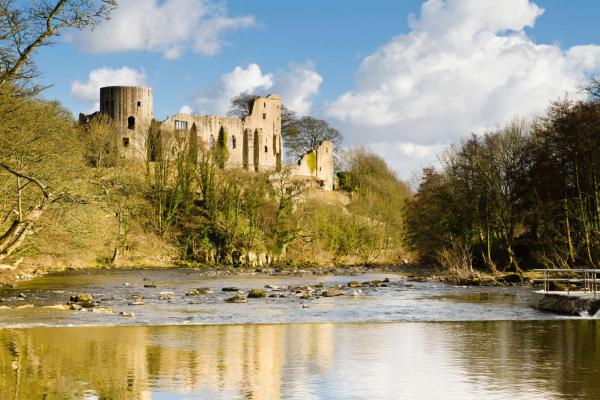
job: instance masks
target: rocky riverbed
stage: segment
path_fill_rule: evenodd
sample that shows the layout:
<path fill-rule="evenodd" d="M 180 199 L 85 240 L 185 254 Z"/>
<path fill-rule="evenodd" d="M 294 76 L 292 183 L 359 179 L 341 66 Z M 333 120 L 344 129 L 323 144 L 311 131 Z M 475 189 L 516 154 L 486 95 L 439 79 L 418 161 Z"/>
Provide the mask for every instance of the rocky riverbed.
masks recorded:
<path fill-rule="evenodd" d="M 559 317 L 530 309 L 528 305 L 530 289 L 526 287 L 470 287 L 422 280 L 395 273 L 358 273 L 354 275 L 275 275 L 260 273 L 233 276 L 207 275 L 192 269 L 177 268 L 156 270 L 101 270 L 75 271 L 52 274 L 19 283 L 13 287 L 0 289 L 0 326 L 143 325 L 191 325 L 245 323 L 394 322 L 401 321 L 551 319 Z"/>

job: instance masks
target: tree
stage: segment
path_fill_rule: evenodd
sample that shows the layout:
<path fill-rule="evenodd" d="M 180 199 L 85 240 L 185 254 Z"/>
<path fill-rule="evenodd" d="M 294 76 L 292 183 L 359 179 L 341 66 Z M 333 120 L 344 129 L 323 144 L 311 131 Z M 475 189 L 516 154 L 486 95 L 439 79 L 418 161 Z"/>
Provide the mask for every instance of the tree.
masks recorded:
<path fill-rule="evenodd" d="M 324 141 L 331 141 L 337 149 L 343 140 L 342 134 L 336 129 L 330 126 L 328 122 L 311 117 L 305 116 L 297 120 L 288 127 L 285 132 L 282 130 L 282 136 L 285 145 L 287 157 L 293 160 L 298 160 L 304 155 L 316 149 Z"/>
<path fill-rule="evenodd" d="M 24 244 L 27 238 L 37 230 L 39 221 L 47 209 L 60 208 L 62 204 L 76 200 L 75 182 L 83 167 L 80 145 L 76 138 L 74 126 L 70 113 L 53 102 L 48 102 L 32 99 L 25 99 L 4 93 L 8 89 L 0 87 L 0 115 L 6 116 L 0 122 L 0 196 L 2 203 L 0 210 L 0 260 L 10 256 Z"/>
<path fill-rule="evenodd" d="M 106 115 L 99 114 L 93 118 L 90 122 L 85 124 L 80 127 L 81 134 L 81 140 L 84 145 L 86 162 L 90 165 L 96 168 L 104 168 L 113 167 L 117 164 L 119 157 L 119 146 L 120 132 L 113 119 Z"/>
<path fill-rule="evenodd" d="M 244 119 L 252 113 L 253 106 L 256 99 L 261 96 L 251 94 L 244 92 L 235 97 L 231 101 L 231 105 L 227 115 L 234 116 Z"/>
<path fill-rule="evenodd" d="M 52 44 L 53 39 L 69 28 L 82 29 L 92 29 L 101 19 L 107 19 L 117 4 L 117 0 L 31 0 L 24 2 L 13 0 L 0 0 L 0 87 L 9 82 L 25 82 L 31 80 L 37 75 L 35 66 L 32 60 L 32 56 L 40 47 Z"/>

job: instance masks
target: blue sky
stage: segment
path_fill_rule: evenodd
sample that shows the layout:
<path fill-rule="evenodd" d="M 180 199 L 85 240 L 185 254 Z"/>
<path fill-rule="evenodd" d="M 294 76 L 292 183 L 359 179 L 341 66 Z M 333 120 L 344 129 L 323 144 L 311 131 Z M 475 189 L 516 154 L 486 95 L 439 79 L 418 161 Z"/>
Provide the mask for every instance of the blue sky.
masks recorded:
<path fill-rule="evenodd" d="M 347 145 L 368 145 L 384 157 L 404 177 L 433 161 L 436 152 L 471 132 L 479 132 L 504 122 L 513 115 L 527 116 L 543 109 L 549 101 L 568 92 L 577 97 L 577 86 L 600 67 L 600 49 L 593 46 L 568 51 L 575 46 L 596 44 L 600 35 L 600 28 L 596 22 L 600 9 L 600 2 L 591 0 L 429 0 L 361 1 L 355 0 L 297 1 L 243 0 L 223 2 L 208 0 L 121 0 L 121 10 L 106 27 L 84 37 L 76 32 L 54 46 L 45 48 L 36 56 L 45 83 L 53 85 L 43 95 L 59 100 L 76 114 L 94 108 L 90 94 L 95 83 L 89 72 L 104 68 L 103 83 L 120 69 L 127 68 L 120 79 L 138 81 L 154 88 L 155 115 L 161 119 L 186 105 L 198 113 L 221 113 L 233 91 L 244 89 L 261 92 L 280 90 L 300 112 L 325 118 L 347 135 Z M 172 15 L 171 23 L 164 23 L 163 16 L 170 14 L 168 3 L 194 6 L 187 12 Z M 155 39 L 131 40 L 136 24 L 150 30 Z M 490 84 L 479 81 L 481 68 L 490 68 Z M 147 10 L 135 16 L 141 3 Z M 120 30 L 110 26 L 121 21 Z M 111 33 L 104 44 L 102 36 Z M 198 23 L 187 26 L 195 17 Z"/>

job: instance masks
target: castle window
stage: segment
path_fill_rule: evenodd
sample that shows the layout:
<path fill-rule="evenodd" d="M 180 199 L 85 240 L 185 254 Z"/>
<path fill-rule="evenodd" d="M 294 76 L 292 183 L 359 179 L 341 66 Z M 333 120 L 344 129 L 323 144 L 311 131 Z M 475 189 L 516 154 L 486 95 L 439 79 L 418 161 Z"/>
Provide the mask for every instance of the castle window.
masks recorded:
<path fill-rule="evenodd" d="M 131 116 L 129 117 L 128 118 L 128 129 L 132 130 L 135 129 L 135 117 Z"/>
<path fill-rule="evenodd" d="M 122 139 L 123 145 L 123 146 L 127 148 L 128 146 L 129 148 L 129 138 L 126 137 Z"/>
<path fill-rule="evenodd" d="M 236 141 L 236 137 L 234 136 L 232 136 L 231 139 L 231 148 L 234 149 L 235 149 L 237 145 Z"/>
<path fill-rule="evenodd" d="M 268 153 L 268 146 L 264 146 L 264 149 L 265 153 Z"/>
<path fill-rule="evenodd" d="M 187 130 L 188 128 L 188 122 L 186 121 L 175 120 L 175 129 L 178 130 Z"/>
<path fill-rule="evenodd" d="M 262 115 L 263 119 L 266 119 L 266 113 L 263 113 Z"/>
<path fill-rule="evenodd" d="M 141 102 L 139 100 L 137 103 L 138 108 L 139 107 L 141 106 Z"/>
<path fill-rule="evenodd" d="M 266 102 L 264 102 L 264 108 L 266 108 Z"/>

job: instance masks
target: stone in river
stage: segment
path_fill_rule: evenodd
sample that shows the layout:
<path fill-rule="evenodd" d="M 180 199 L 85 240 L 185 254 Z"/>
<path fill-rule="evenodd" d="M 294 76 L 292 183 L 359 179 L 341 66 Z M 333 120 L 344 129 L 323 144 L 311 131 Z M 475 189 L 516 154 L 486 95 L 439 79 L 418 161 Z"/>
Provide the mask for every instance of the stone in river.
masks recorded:
<path fill-rule="evenodd" d="M 171 292 L 160 292 L 159 295 L 159 300 L 168 301 L 172 300 L 173 298 L 173 293 Z"/>
<path fill-rule="evenodd" d="M 239 288 L 235 287 L 226 287 L 222 288 L 222 291 L 225 292 L 238 292 L 239 290 Z"/>
<path fill-rule="evenodd" d="M 346 285 L 350 288 L 355 288 L 360 287 L 363 285 L 360 282 L 356 281 L 351 281 Z"/>
<path fill-rule="evenodd" d="M 143 299 L 144 300 L 143 296 L 142 296 L 138 294 L 134 294 L 129 297 L 130 302 L 127 304 L 132 305 L 143 305 L 144 303 Z"/>
<path fill-rule="evenodd" d="M 226 298 L 226 302 L 233 303 L 245 303 L 247 302 L 247 298 L 239 294 L 237 294 L 233 296 L 227 299 Z"/>
<path fill-rule="evenodd" d="M 135 317 L 135 313 L 134 312 L 130 312 L 122 311 L 118 314 L 125 317 Z"/>
<path fill-rule="evenodd" d="M 330 297 L 341 296 L 342 294 L 342 292 L 340 290 L 336 289 L 328 289 L 330 290 L 325 290 L 320 294 L 324 297 Z"/>
<path fill-rule="evenodd" d="M 149 284 L 144 284 L 144 288 L 157 288 L 157 285 L 153 283 Z"/>
<path fill-rule="evenodd" d="M 262 298 L 266 297 L 266 293 L 264 291 L 257 289 L 252 289 L 248 294 L 248 298 Z"/>
<path fill-rule="evenodd" d="M 94 300 L 92 295 L 87 293 L 81 293 L 70 297 L 70 303 L 76 303 L 83 307 L 89 308 L 93 307 L 97 304 Z"/>

